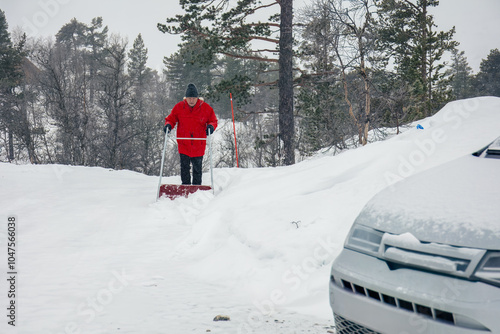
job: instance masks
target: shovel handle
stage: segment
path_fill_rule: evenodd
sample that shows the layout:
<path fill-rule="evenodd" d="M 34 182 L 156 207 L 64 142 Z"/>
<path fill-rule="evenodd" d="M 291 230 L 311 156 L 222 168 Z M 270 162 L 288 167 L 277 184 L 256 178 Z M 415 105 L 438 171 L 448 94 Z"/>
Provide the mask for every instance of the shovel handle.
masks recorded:
<path fill-rule="evenodd" d="M 164 163 L 165 153 L 167 145 L 169 134 L 168 130 L 166 133 L 165 131 L 165 136 L 162 154 L 161 162 L 159 179 L 157 192 L 156 200 L 157 202 L 160 195 L 160 191 L 161 183 L 163 172 Z"/>
<path fill-rule="evenodd" d="M 175 139 L 180 140 L 207 140 L 207 138 L 199 138 L 183 137 L 179 137 Z"/>

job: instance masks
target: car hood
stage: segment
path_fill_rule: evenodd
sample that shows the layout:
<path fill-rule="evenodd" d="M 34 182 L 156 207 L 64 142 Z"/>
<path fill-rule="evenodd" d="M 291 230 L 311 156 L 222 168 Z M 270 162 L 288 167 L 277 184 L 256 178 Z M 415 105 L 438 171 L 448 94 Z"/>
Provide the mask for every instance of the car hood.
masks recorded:
<path fill-rule="evenodd" d="M 414 175 L 386 188 L 369 201 L 356 220 L 356 223 L 394 234 L 410 233 L 423 242 L 432 242 L 465 247 L 500 250 L 500 159 L 485 159 L 472 156 L 467 156 Z"/>

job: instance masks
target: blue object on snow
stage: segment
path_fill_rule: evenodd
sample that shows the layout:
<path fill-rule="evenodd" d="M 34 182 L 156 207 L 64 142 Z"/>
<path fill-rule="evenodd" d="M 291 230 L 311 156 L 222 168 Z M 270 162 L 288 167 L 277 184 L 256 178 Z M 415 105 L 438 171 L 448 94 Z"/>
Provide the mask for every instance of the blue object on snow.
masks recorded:
<path fill-rule="evenodd" d="M 419 129 L 424 129 L 424 127 L 422 125 L 418 124 L 416 128 Z"/>

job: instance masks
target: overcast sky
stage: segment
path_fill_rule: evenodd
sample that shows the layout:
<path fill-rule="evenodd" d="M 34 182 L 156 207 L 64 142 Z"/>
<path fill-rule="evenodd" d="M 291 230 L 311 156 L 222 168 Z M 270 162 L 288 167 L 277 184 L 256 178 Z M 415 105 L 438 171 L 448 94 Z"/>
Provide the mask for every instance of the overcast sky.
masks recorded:
<path fill-rule="evenodd" d="M 60 28 L 74 18 L 88 25 L 94 17 L 101 16 L 111 32 L 128 38 L 129 47 L 140 32 L 149 52 L 149 66 L 161 71 L 163 57 L 168 56 L 176 51 L 176 46 L 181 41 L 179 37 L 161 33 L 156 27 L 156 23 L 163 22 L 168 17 L 181 12 L 179 0 L 0 0 L 0 9 L 4 11 L 11 31 L 17 27 L 21 27 L 29 36 L 38 37 L 54 36 Z M 455 25 L 456 29 L 455 41 L 460 42 L 459 49 L 465 51 L 469 63 L 476 73 L 479 69 L 480 60 L 487 57 L 491 49 L 500 48 L 500 0 L 440 0 L 440 5 L 432 10 L 435 20 L 441 30 L 448 30 Z M 295 0 L 295 7 L 300 8 L 307 0 Z"/>

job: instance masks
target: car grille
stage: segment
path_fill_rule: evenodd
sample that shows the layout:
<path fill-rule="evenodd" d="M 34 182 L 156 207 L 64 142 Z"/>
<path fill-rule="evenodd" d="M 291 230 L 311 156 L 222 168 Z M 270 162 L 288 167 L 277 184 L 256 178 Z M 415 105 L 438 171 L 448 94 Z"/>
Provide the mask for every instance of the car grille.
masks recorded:
<path fill-rule="evenodd" d="M 354 322 L 348 320 L 336 314 L 334 314 L 336 329 L 336 334 L 381 334 L 377 332 L 367 328 Z"/>
<path fill-rule="evenodd" d="M 435 320 L 444 322 L 453 325 L 455 324 L 454 316 L 452 313 L 433 308 L 415 303 L 376 291 L 364 287 L 341 278 L 340 282 L 336 282 L 333 276 L 331 278 L 332 282 L 350 292 L 357 294 L 396 308 L 407 311 L 416 313 Z"/>
<path fill-rule="evenodd" d="M 489 329 L 478 323 L 463 322 L 462 317 L 453 313 L 423 305 L 410 301 L 369 289 L 346 279 L 337 279 L 333 276 L 331 276 L 331 284 L 334 284 L 342 288 L 351 293 L 363 296 L 371 300 L 376 301 L 391 307 L 410 312 L 426 317 L 432 320 L 444 323 L 452 326 L 480 330 L 490 332 Z M 347 333 L 359 333 L 357 332 L 344 332 Z M 362 334 L 366 332 L 358 332 Z"/>

